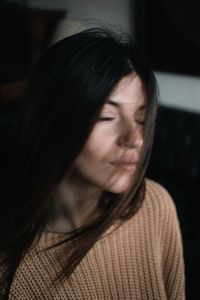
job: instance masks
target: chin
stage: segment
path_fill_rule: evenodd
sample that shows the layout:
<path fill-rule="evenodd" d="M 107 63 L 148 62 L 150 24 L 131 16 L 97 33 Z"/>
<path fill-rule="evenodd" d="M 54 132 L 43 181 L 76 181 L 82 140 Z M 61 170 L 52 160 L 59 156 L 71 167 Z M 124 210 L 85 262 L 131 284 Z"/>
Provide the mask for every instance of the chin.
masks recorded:
<path fill-rule="evenodd" d="M 129 181 L 125 180 L 127 181 L 124 181 L 118 182 L 112 185 L 108 188 L 107 187 L 107 191 L 117 194 L 122 194 L 128 192 L 131 187 L 133 183 Z"/>

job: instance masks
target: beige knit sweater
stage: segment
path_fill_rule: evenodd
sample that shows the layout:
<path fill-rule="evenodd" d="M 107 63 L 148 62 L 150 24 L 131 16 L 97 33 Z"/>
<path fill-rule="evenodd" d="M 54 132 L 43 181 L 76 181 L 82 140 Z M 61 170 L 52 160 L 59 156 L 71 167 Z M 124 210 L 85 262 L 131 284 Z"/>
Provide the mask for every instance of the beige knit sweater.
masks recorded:
<path fill-rule="evenodd" d="M 138 300 L 170 299 L 179 300 L 185 299 L 184 274 L 184 267 L 181 235 L 175 207 L 169 195 L 164 188 L 154 182 L 147 180 L 145 200 L 141 208 L 137 214 L 114 231 L 115 225 L 111 226 L 109 229 L 93 247 L 78 266 L 70 279 L 61 286 L 53 287 L 52 283 L 52 279 L 55 275 L 65 263 L 65 258 L 61 251 L 62 245 L 57 248 L 45 251 L 40 251 L 63 237 L 60 234 L 44 232 L 36 248 L 28 253 L 18 269 L 15 275 L 10 294 L 10 299 L 25 300 L 32 300 L 73 299 L 90 300 L 101 299 L 127 300 L 131 299 Z"/>

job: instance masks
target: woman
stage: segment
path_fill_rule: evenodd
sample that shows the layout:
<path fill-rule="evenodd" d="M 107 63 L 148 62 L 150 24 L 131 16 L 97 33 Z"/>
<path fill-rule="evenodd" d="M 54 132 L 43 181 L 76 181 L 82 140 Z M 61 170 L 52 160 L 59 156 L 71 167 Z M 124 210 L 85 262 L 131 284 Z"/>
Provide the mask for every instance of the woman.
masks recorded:
<path fill-rule="evenodd" d="M 131 39 L 102 28 L 86 30 L 64 39 L 50 47 L 37 62 L 31 77 L 27 97 L 20 122 L 12 181 L 9 185 L 9 194 L 1 205 L 1 240 L 0 249 L 2 254 L 1 289 L 2 299 L 177 299 L 184 299 L 184 269 L 181 236 L 175 208 L 170 197 L 163 187 L 144 178 L 152 146 L 157 108 L 157 94 L 156 81 L 143 56 Z"/>

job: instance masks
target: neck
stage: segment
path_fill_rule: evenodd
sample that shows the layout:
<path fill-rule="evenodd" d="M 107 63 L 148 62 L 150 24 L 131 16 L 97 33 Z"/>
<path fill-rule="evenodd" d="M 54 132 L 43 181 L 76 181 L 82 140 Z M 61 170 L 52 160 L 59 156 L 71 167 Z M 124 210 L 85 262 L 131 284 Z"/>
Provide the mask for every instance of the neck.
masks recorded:
<path fill-rule="evenodd" d="M 82 226 L 89 222 L 95 215 L 99 200 L 101 196 L 102 192 L 99 188 L 90 186 L 83 182 L 71 179 L 70 180 L 65 178 L 59 183 L 51 200 L 49 205 L 47 221 L 47 225 L 48 231 L 66 233 Z"/>

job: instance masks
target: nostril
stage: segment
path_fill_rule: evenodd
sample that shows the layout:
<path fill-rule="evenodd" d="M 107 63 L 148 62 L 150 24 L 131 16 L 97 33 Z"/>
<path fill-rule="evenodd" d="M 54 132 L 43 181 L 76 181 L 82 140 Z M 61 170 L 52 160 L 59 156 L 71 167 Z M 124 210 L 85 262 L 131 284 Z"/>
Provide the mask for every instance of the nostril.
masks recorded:
<path fill-rule="evenodd" d="M 138 128 L 135 124 L 131 123 L 133 124 L 128 123 L 130 124 L 125 124 L 127 125 L 123 127 L 123 132 L 121 129 L 120 134 L 118 137 L 118 144 L 120 147 L 127 148 L 141 148 L 143 144 L 143 135 L 140 128 Z"/>
<path fill-rule="evenodd" d="M 143 139 L 141 138 L 142 139 L 137 139 L 135 142 L 135 146 L 138 147 L 142 147 L 143 143 Z"/>
<path fill-rule="evenodd" d="M 119 146 L 123 148 L 141 148 L 143 144 L 143 138 L 141 137 L 136 137 L 132 136 L 131 138 L 120 138 L 118 141 Z"/>
<path fill-rule="evenodd" d="M 131 142 L 129 143 L 124 143 L 123 147 L 126 148 L 135 148 L 135 143 Z"/>

